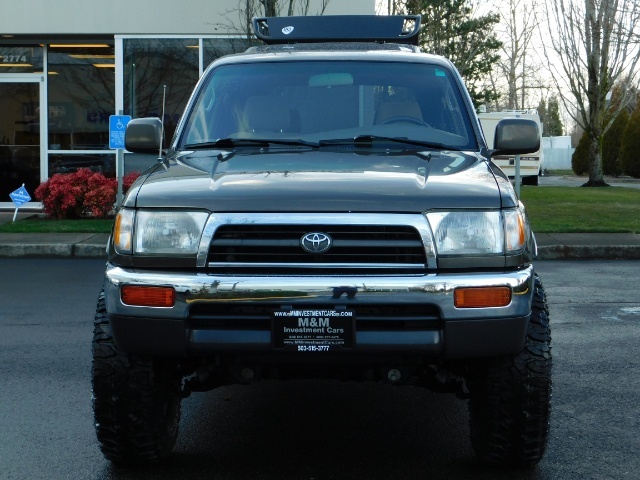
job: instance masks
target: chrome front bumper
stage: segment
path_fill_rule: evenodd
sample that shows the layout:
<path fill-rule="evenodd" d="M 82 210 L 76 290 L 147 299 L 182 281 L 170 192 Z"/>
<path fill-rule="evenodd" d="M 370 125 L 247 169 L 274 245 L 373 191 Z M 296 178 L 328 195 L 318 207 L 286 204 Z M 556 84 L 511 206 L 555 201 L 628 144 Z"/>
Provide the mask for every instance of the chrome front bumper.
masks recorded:
<path fill-rule="evenodd" d="M 368 277 L 330 276 L 232 276 L 200 274 L 183 274 L 171 272 L 147 272 L 108 265 L 106 272 L 105 293 L 108 313 L 120 315 L 183 319 L 188 318 L 190 306 L 197 302 L 235 302 L 239 301 L 266 302 L 332 304 L 345 302 L 354 306 L 360 303 L 429 303 L 439 307 L 443 320 L 524 316 L 530 312 L 533 275 L 533 268 L 529 266 L 521 270 L 495 273 L 454 273 L 406 276 L 372 276 Z M 453 303 L 453 292 L 457 287 L 508 286 L 513 290 L 513 300 L 509 306 L 497 308 L 469 309 L 456 309 Z M 149 308 L 124 305 L 121 301 L 119 288 L 123 285 L 170 286 L 176 290 L 176 305 L 172 308 Z M 336 299 L 336 292 L 354 292 L 353 299 L 343 295 Z"/>
<path fill-rule="evenodd" d="M 515 352 L 522 348 L 530 314 L 533 291 L 533 268 L 529 266 L 521 270 L 489 273 L 455 273 L 403 276 L 342 277 L 338 276 L 272 276 L 266 277 L 212 275 L 201 273 L 149 272 L 126 269 L 108 264 L 105 282 L 106 307 L 114 328 L 114 336 L 123 349 L 142 353 L 179 355 L 249 352 L 268 352 L 273 350 L 270 328 L 255 330 L 235 330 L 231 327 L 221 330 L 190 326 L 190 309 L 195 305 L 206 303 L 212 305 L 238 303 L 256 305 L 278 305 L 302 308 L 306 305 L 342 306 L 357 311 L 359 305 L 432 305 L 439 313 L 439 328 L 420 331 L 377 331 L 357 332 L 354 351 L 359 353 L 396 352 L 455 358 L 496 355 Z M 509 286 L 513 293 L 511 303 L 505 307 L 459 309 L 454 306 L 453 294 L 456 287 Z M 176 302 L 172 308 L 154 308 L 125 305 L 121 302 L 120 289 L 121 285 L 172 286 L 176 292 Z M 154 339 L 154 331 L 165 340 Z"/>

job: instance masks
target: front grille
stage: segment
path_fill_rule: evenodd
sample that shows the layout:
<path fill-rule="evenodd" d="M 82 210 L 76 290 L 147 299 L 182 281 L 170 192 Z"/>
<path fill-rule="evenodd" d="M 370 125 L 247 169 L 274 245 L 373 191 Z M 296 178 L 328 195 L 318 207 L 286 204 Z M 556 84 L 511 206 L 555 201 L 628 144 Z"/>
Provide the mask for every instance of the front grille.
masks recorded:
<path fill-rule="evenodd" d="M 363 271 L 370 269 L 393 270 L 420 270 L 426 267 L 425 249 L 419 232 L 413 226 L 332 225 L 323 224 L 313 225 L 222 225 L 217 229 L 210 245 L 207 262 L 209 268 L 250 268 L 313 269 L 315 274 L 325 269 L 329 271 L 344 269 Z M 331 248 L 325 253 L 309 253 L 301 247 L 301 238 L 309 232 L 320 232 L 330 236 L 333 242 Z"/>

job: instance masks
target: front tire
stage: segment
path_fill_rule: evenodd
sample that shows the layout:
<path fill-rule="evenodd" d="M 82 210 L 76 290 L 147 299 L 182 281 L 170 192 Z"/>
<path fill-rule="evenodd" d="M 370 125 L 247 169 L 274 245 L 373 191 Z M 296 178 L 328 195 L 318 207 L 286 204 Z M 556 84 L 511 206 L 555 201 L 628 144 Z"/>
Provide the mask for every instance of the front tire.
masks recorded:
<path fill-rule="evenodd" d="M 106 312 L 104 292 L 99 295 L 94 323 L 92 383 L 93 389 L 93 405 L 97 437 L 105 457 L 114 463 L 123 464 L 154 462 L 163 458 L 172 450 L 177 438 L 180 415 L 181 391 L 181 377 L 178 362 L 135 355 L 119 351 L 114 342 Z"/>
<path fill-rule="evenodd" d="M 550 406 L 552 386 L 551 371 L 552 366 L 550 325 L 545 293 L 540 280 L 536 274 L 534 282 L 534 294 L 531 317 L 524 349 L 516 355 L 488 360 L 473 368 L 469 380 L 469 403 L 471 443 L 479 459 L 485 463 L 497 465 L 526 466 L 534 465 L 542 459 L 546 448 L 549 426 Z"/>

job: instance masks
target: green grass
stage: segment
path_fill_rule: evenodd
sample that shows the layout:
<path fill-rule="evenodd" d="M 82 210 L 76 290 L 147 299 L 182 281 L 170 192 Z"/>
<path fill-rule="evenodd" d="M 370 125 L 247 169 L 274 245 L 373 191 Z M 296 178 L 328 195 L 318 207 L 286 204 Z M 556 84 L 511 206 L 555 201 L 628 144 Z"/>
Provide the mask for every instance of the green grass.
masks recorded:
<path fill-rule="evenodd" d="M 113 219 L 90 219 L 68 220 L 57 220 L 35 217 L 31 217 L 14 222 L 10 222 L 0 225 L 0 232 L 7 233 L 110 233 L 113 222 Z"/>
<path fill-rule="evenodd" d="M 575 176 L 576 174 L 570 169 L 567 169 L 563 170 L 554 170 L 546 171 L 547 176 L 548 175 L 557 176 Z"/>
<path fill-rule="evenodd" d="M 534 187 L 526 186 L 521 188 L 521 199 L 527 210 L 534 232 L 541 233 L 570 233 L 584 232 L 607 233 L 640 233 L 640 189 L 617 187 L 589 188 L 573 187 Z"/>
<path fill-rule="evenodd" d="M 534 231 L 538 233 L 572 233 L 585 232 L 608 233 L 640 233 L 640 189 L 617 187 L 591 188 L 569 187 L 541 187 L 523 186 L 521 190 L 521 198 L 526 207 Z M 33 217 L 0 225 L 0 232 L 33 233 L 48 232 L 110 233 L 113 219 L 53 220 Z"/>

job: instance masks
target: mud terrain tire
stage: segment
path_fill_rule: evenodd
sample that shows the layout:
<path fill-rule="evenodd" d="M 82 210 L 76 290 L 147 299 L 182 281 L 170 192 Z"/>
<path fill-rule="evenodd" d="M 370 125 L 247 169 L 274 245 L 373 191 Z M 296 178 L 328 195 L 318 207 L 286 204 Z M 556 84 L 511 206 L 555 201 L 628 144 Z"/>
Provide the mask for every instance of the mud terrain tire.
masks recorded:
<path fill-rule="evenodd" d="M 552 361 L 550 344 L 551 340 L 548 310 L 544 290 L 540 280 L 536 274 L 534 282 L 534 295 L 531 318 L 524 349 L 516 355 L 497 358 L 483 362 L 472 370 L 469 380 L 469 403 L 471 443 L 481 462 L 497 465 L 526 466 L 535 464 L 542 459 L 547 443 L 552 385 L 551 374 Z"/>
<path fill-rule="evenodd" d="M 97 435 L 104 456 L 113 463 L 124 464 L 142 463 L 158 461 L 172 450 L 178 434 L 181 396 L 181 378 L 177 362 L 134 355 L 119 351 L 114 342 L 106 313 L 104 292 L 98 298 L 94 324 L 92 381 L 93 391 L 93 405 Z"/>

